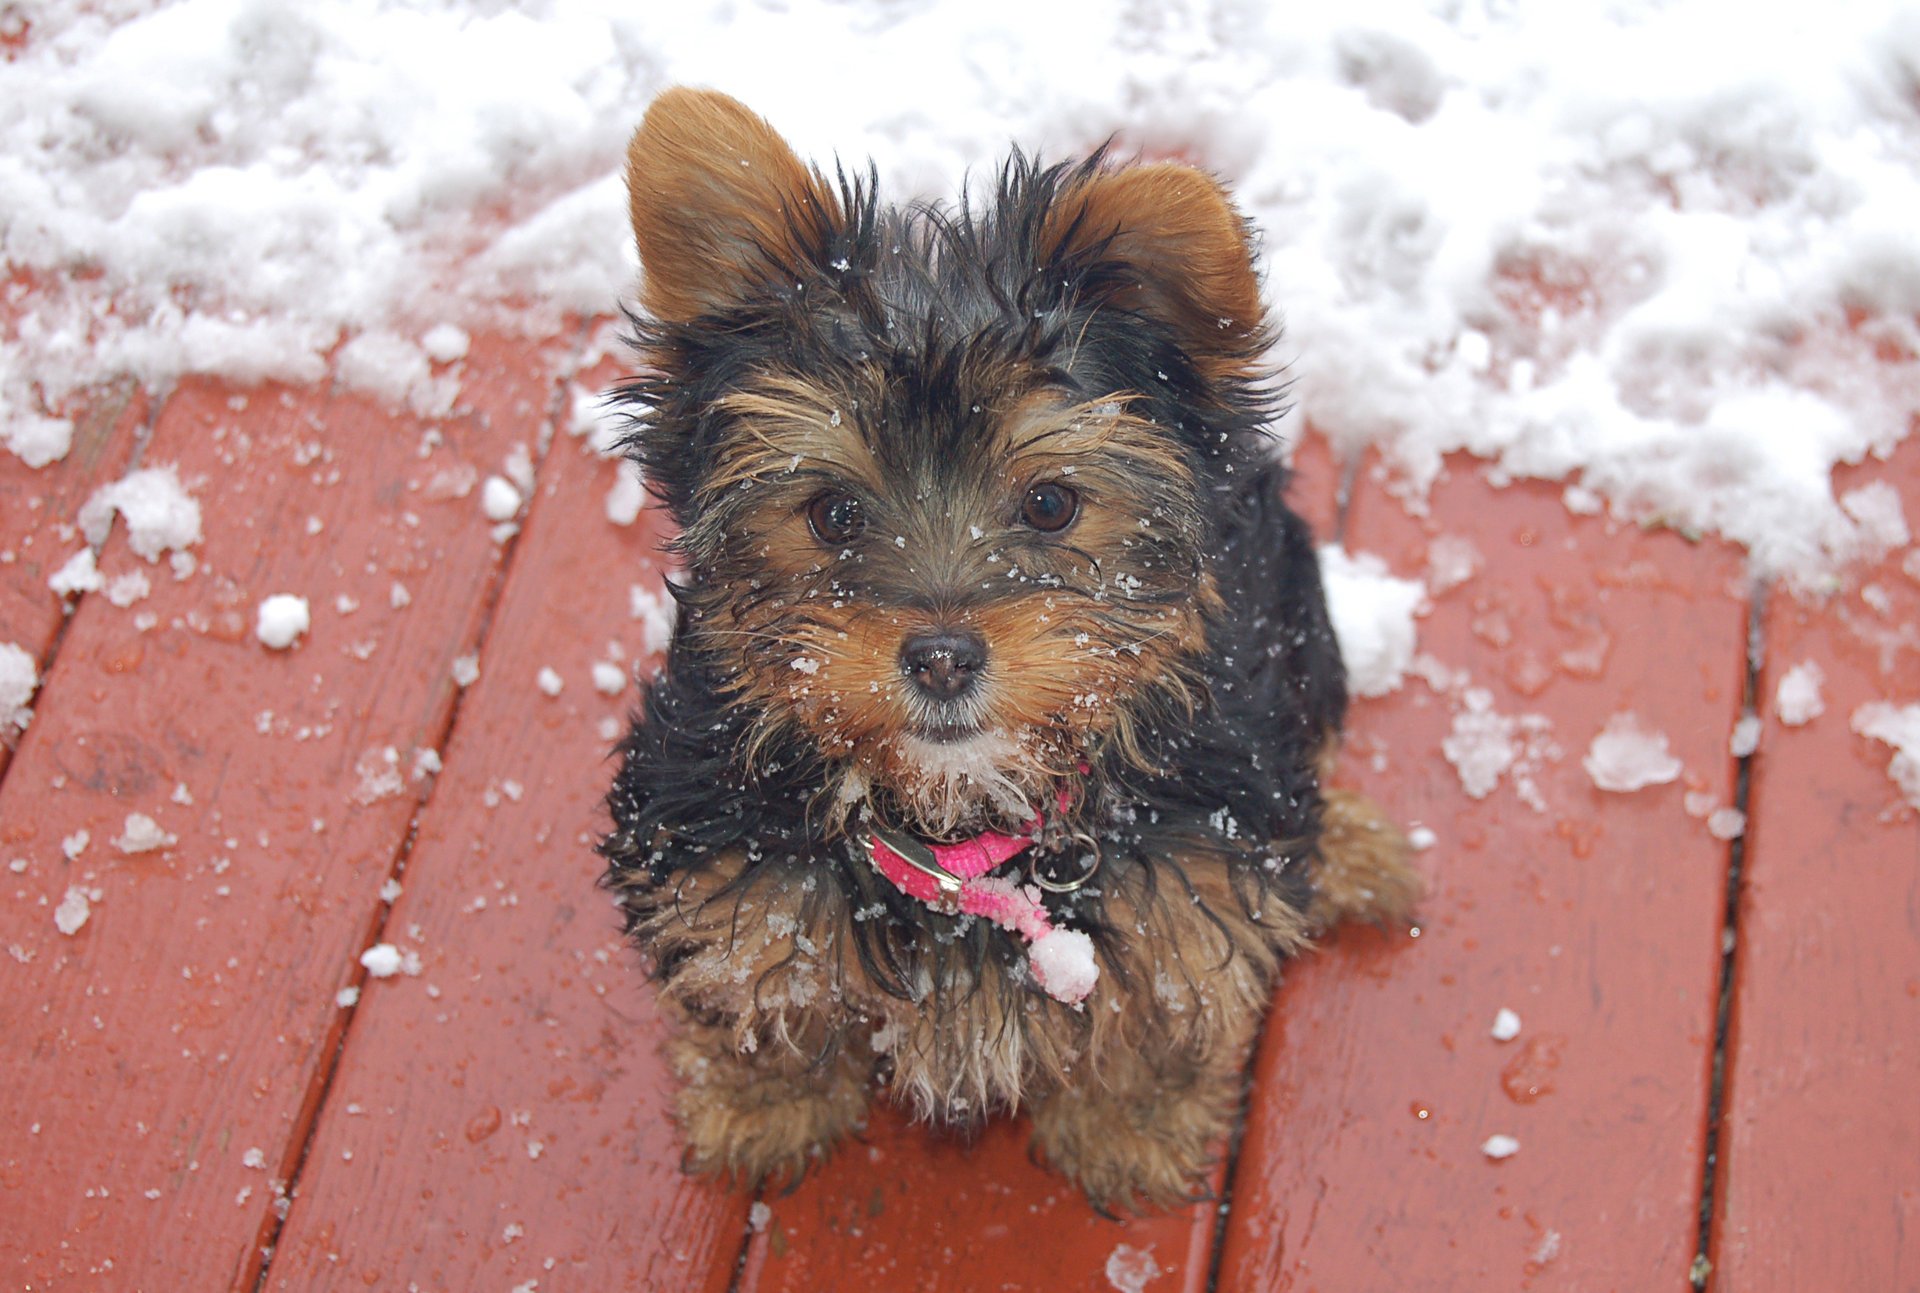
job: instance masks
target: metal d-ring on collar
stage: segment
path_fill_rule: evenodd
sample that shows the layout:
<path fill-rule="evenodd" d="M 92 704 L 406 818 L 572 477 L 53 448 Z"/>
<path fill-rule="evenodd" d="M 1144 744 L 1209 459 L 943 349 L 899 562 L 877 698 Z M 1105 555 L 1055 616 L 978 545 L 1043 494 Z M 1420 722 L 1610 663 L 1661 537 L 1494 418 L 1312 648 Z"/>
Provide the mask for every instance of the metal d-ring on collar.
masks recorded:
<path fill-rule="evenodd" d="M 1058 881 L 1042 875 L 1038 866 L 1039 854 L 1037 850 L 1028 858 L 1026 870 L 1028 881 L 1048 893 L 1060 894 L 1074 892 L 1086 885 L 1101 868 L 1102 855 L 1097 842 L 1090 835 L 1076 834 L 1072 838 L 1073 842 L 1084 845 L 1089 851 L 1086 856 L 1090 859 L 1090 864 L 1081 874 L 1068 880 Z"/>

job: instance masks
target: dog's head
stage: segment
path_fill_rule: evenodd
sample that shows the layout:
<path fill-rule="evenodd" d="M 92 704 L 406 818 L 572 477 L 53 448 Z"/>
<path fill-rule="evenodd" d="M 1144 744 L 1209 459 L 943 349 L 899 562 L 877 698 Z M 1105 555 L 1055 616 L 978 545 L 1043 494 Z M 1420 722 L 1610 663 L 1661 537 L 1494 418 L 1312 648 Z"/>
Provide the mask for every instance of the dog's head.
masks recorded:
<path fill-rule="evenodd" d="M 647 317 L 636 320 L 643 373 L 625 389 L 638 411 L 629 447 L 681 527 L 683 628 L 717 664 L 732 702 L 752 711 L 751 749 L 803 738 L 831 770 L 828 804 L 837 814 L 864 803 L 929 835 L 1027 820 L 1095 752 L 1132 749 L 1142 726 L 1192 701 L 1190 662 L 1205 649 L 1206 616 L 1218 599 L 1208 567 L 1217 495 L 1259 461 L 1266 400 L 1260 365 L 1268 340 L 1246 227 L 1214 180 L 1178 164 L 1041 166 L 1015 154 L 990 194 L 949 207 L 882 208 L 872 182 L 807 168 L 764 120 L 719 93 L 673 90 L 656 100 L 630 145 L 628 177 Z"/>

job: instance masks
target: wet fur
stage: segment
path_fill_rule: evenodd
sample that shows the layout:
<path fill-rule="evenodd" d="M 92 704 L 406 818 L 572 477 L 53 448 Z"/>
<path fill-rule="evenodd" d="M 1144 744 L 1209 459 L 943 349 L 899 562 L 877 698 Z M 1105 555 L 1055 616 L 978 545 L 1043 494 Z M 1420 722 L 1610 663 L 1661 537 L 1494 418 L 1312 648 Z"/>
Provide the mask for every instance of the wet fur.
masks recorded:
<path fill-rule="evenodd" d="M 645 284 L 634 325 L 642 372 L 621 391 L 635 419 L 627 447 L 680 527 L 679 628 L 621 753 L 603 852 L 630 926 L 681 1026 L 673 1047 L 691 1162 L 746 1177 L 795 1172 L 858 1122 L 876 1081 L 925 1118 L 955 1123 L 1030 1105 L 1038 1147 L 1098 1202 L 1176 1202 L 1194 1185 L 1237 1103 L 1238 1077 L 1279 962 L 1336 919 L 1403 916 L 1415 893 L 1402 838 L 1364 799 L 1320 789 L 1347 700 L 1308 530 L 1281 500 L 1285 479 L 1268 432 L 1276 397 L 1260 362 L 1269 345 L 1246 228 L 1216 182 L 1184 166 L 1041 165 L 1016 153 L 987 197 L 952 208 L 882 206 L 871 181 L 805 169 L 765 123 L 723 95 L 674 90 L 658 101 L 635 138 L 628 175 Z M 906 899 L 865 862 L 857 838 L 870 818 L 930 836 L 1013 824 L 1064 790 L 1034 861 L 1043 873 L 1075 874 L 1085 841 L 1097 843 L 1102 869 L 1087 888 L 1047 899 L 1053 921 L 1093 936 L 1102 972 L 1092 998 L 1072 1008 L 1039 991 L 1017 936 Z M 896 660 L 902 635 L 957 621 L 978 629 L 992 648 L 981 702 L 1004 737 L 985 776 L 932 766 L 908 734 L 916 705 Z M 1008 522 L 1009 501 L 1034 480 L 1070 480 L 1083 499 L 1079 519 L 1057 537 Z M 823 488 L 859 491 L 868 532 L 838 553 L 812 537 L 804 508 Z"/>

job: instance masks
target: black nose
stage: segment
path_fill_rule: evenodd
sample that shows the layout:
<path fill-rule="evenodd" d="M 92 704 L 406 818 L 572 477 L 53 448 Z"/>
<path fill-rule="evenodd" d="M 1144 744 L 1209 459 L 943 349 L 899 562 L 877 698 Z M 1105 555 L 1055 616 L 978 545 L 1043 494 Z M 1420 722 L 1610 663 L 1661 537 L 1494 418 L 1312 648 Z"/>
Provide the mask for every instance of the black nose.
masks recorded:
<path fill-rule="evenodd" d="M 979 635 L 970 631 L 925 633 L 910 638 L 902 645 L 901 662 L 903 670 L 918 689 L 932 698 L 944 701 L 958 700 L 973 687 L 986 661 L 986 644 Z"/>

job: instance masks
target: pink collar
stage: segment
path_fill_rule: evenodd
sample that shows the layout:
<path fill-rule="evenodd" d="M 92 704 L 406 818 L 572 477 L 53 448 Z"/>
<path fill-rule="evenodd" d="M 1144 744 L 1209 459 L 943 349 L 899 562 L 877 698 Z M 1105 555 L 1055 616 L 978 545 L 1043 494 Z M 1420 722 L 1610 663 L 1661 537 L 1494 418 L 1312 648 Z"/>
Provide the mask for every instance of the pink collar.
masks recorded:
<path fill-rule="evenodd" d="M 867 833 L 866 845 L 872 865 L 904 894 L 948 915 L 966 914 L 986 919 L 1022 936 L 1029 944 L 1029 968 L 1042 988 L 1056 999 L 1072 1005 L 1083 1001 L 1099 977 L 1091 940 L 1083 932 L 1053 927 L 1037 886 L 987 874 L 1030 847 L 1040 824 L 1036 816 L 1027 834 L 1015 836 L 991 831 L 953 843 L 928 843 L 910 835 L 875 827 Z"/>

